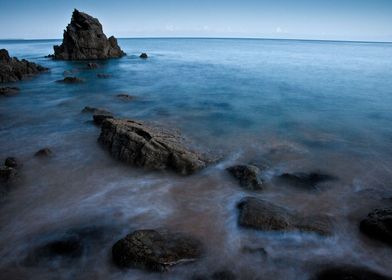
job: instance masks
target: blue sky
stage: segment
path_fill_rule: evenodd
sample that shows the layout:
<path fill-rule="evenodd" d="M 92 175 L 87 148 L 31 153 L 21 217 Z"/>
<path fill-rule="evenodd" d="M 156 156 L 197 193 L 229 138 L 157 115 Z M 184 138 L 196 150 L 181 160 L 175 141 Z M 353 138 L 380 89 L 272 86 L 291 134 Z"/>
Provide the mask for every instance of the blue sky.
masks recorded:
<path fill-rule="evenodd" d="M 69 22 L 73 9 L 77 8 L 99 18 L 107 35 L 114 35 L 118 37 L 237 37 L 321 39 L 383 41 L 392 41 L 392 0 L 281 0 L 190 0 L 85 0 L 81 1 L 69 0 L 0 0 L 0 38 L 23 38 L 27 39 L 38 38 L 61 38 L 63 30 Z"/>

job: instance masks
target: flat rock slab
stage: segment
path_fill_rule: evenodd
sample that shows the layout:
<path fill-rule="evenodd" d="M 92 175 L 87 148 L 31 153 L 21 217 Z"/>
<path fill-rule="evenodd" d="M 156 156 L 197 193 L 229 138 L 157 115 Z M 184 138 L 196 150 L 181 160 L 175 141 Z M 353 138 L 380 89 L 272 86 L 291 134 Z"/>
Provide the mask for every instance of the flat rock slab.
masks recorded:
<path fill-rule="evenodd" d="M 369 237 L 392 245 L 392 207 L 389 208 L 377 209 L 368 214 L 367 218 L 361 221 L 360 225 L 360 229 L 363 233 Z"/>
<path fill-rule="evenodd" d="M 130 120 L 111 119 L 107 119 L 102 122 L 101 132 L 98 141 L 109 150 L 110 154 L 115 158 L 126 163 L 149 169 L 160 170 L 172 170 L 180 174 L 187 175 L 195 172 L 205 167 L 208 162 L 201 155 L 187 148 L 183 142 L 183 140 L 178 134 L 156 127 L 151 126 L 138 122 Z"/>
<path fill-rule="evenodd" d="M 330 235 L 331 233 L 332 223 L 329 217 L 325 216 L 304 216 L 298 213 L 292 212 L 284 208 L 263 200 L 252 197 L 246 197 L 238 204 L 239 212 L 239 219 L 238 221 L 240 226 L 251 228 L 264 231 L 280 231 L 284 232 L 295 231 L 311 232 L 323 235 Z"/>
<path fill-rule="evenodd" d="M 28 61 L 24 59 L 20 60 L 14 57 L 10 57 L 8 51 L 5 49 L 0 49 L 0 83 L 13 82 L 19 81 L 24 79 L 35 75 L 48 70 L 49 69 L 42 66 Z"/>
<path fill-rule="evenodd" d="M 154 230 L 137 230 L 115 243 L 112 249 L 112 254 L 114 262 L 120 267 L 137 268 L 158 272 L 167 270 L 168 267 L 181 263 L 194 261 L 200 257 L 202 253 L 201 243 L 192 237 L 181 234 L 171 233 L 161 233 Z"/>
<path fill-rule="evenodd" d="M 251 165 L 235 165 L 237 166 L 233 166 L 226 169 L 231 175 L 239 181 L 240 186 L 244 188 L 245 189 L 254 191 L 263 189 L 263 182 L 260 178 L 260 170 L 258 167 Z"/>

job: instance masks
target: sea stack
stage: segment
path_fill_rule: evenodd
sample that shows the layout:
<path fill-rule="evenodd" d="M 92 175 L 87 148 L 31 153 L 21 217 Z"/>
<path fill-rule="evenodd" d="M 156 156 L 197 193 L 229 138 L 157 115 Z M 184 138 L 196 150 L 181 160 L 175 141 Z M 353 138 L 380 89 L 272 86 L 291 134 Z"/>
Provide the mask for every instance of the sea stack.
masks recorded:
<path fill-rule="evenodd" d="M 107 38 L 103 31 L 102 26 L 99 21 L 99 20 L 85 13 L 80 12 L 76 9 L 75 9 L 70 23 L 64 31 L 63 38 L 63 43 L 59 46 L 54 46 L 54 58 L 61 60 L 77 60 L 98 59 L 119 58 L 125 55 L 125 54 L 117 44 L 117 39 L 113 36 Z"/>

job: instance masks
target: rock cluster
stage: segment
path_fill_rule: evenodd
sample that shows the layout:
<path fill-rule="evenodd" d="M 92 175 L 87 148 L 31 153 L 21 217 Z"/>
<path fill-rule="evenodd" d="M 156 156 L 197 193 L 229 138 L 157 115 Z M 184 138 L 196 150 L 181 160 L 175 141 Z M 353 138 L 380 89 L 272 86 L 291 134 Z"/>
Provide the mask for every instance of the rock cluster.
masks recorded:
<path fill-rule="evenodd" d="M 39 65 L 28 61 L 24 59 L 20 60 L 14 57 L 14 58 L 10 57 L 8 51 L 5 49 L 0 49 L 0 83 L 13 82 L 19 81 L 37 74 L 48 70 L 48 68 L 43 67 Z"/>
<path fill-rule="evenodd" d="M 101 133 L 98 140 L 103 146 L 107 148 L 113 157 L 124 162 L 149 169 L 162 170 L 169 169 L 181 174 L 185 175 L 193 173 L 205 167 L 207 162 L 201 155 L 187 148 L 178 134 L 164 130 L 160 128 L 151 126 L 138 122 L 130 120 L 110 119 L 106 119 L 102 124 Z"/>
<path fill-rule="evenodd" d="M 112 249 L 112 254 L 114 262 L 121 267 L 131 267 L 144 269 L 157 272 L 164 271 L 169 267 L 178 264 L 186 262 L 194 261 L 200 257 L 202 253 L 202 248 L 201 244 L 198 240 L 186 235 L 174 233 L 161 233 L 154 230 L 137 230 L 115 243 Z"/>
<path fill-rule="evenodd" d="M 71 21 L 64 32 L 63 37 L 63 43 L 59 46 L 54 46 L 54 58 L 62 60 L 75 60 L 98 59 L 119 58 L 125 55 L 125 54 L 117 44 L 117 39 L 114 37 L 107 38 L 103 31 L 102 26 L 99 21 L 99 20 L 85 13 L 80 12 L 75 9 L 73 13 Z"/>

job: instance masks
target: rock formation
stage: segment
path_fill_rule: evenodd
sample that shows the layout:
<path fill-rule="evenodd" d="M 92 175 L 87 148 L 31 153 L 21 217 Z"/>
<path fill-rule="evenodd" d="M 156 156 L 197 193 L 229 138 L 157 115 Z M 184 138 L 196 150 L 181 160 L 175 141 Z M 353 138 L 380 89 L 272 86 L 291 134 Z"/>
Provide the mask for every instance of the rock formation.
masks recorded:
<path fill-rule="evenodd" d="M 259 177 L 260 171 L 258 167 L 251 165 L 236 165 L 238 166 L 234 166 L 227 168 L 227 171 L 235 178 L 239 181 L 240 186 L 244 188 L 245 189 L 254 191 L 257 190 L 262 190 L 263 188 L 263 183 L 261 179 Z"/>
<path fill-rule="evenodd" d="M 14 57 L 14 58 L 10 57 L 8 51 L 5 49 L 0 49 L 0 83 L 13 82 L 19 81 L 37 74 L 48 70 L 48 68 L 43 67 L 39 65 L 28 61 L 24 59 L 20 60 Z"/>
<path fill-rule="evenodd" d="M 108 39 L 103 32 L 102 26 L 99 21 L 99 20 L 85 13 L 80 12 L 75 9 L 73 13 L 71 21 L 64 32 L 63 37 L 63 43 L 59 46 L 54 46 L 54 58 L 62 60 L 74 60 L 97 59 L 119 58 L 125 55 L 125 54 L 117 44 L 117 39 L 112 36 Z"/>
<path fill-rule="evenodd" d="M 146 168 L 159 170 L 170 169 L 178 173 L 185 175 L 190 174 L 203 168 L 206 166 L 207 160 L 202 158 L 199 154 L 186 148 L 181 138 L 175 133 L 164 130 L 160 128 L 146 125 L 132 120 L 107 119 L 103 122 L 100 136 L 98 140 L 104 146 L 108 149 L 113 157 L 127 163 Z"/>
<path fill-rule="evenodd" d="M 367 218 L 361 221 L 360 226 L 360 230 L 369 237 L 392 245 L 392 207 L 388 208 L 382 209 L 377 209 L 368 214 Z"/>

